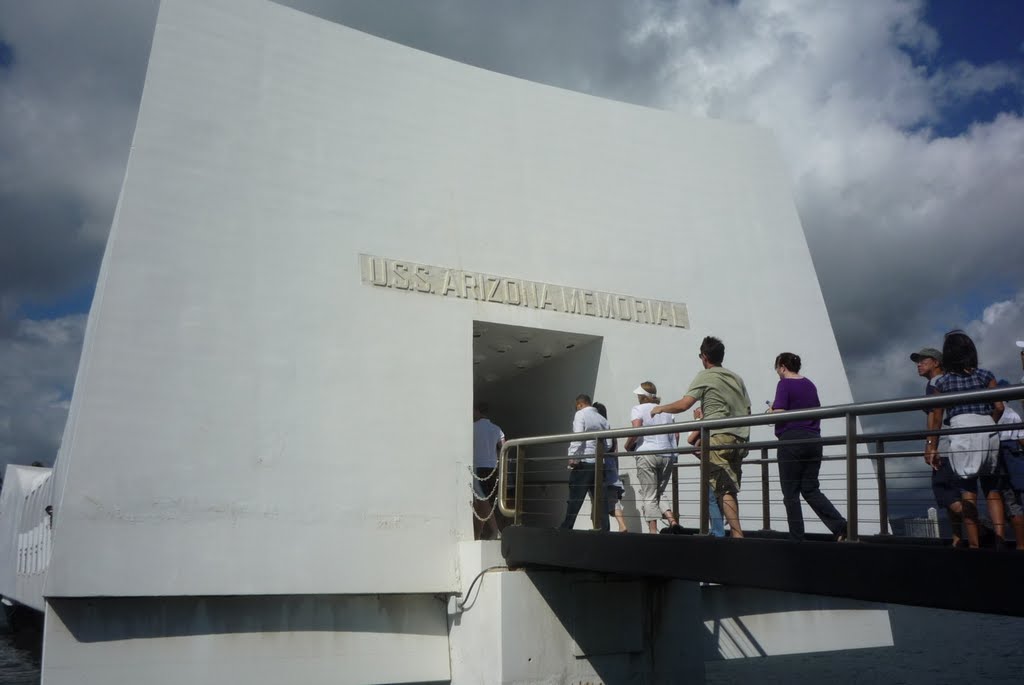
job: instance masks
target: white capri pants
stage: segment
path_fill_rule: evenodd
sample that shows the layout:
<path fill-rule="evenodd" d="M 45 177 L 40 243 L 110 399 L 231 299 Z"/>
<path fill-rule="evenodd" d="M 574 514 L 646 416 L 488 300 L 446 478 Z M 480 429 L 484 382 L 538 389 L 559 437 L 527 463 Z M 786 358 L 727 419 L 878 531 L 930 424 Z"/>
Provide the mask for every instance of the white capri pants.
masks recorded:
<path fill-rule="evenodd" d="M 672 461 L 670 457 L 659 454 L 646 454 L 636 456 L 637 476 L 639 483 L 639 494 L 641 502 L 641 512 L 646 521 L 656 521 L 661 519 L 664 511 L 660 505 L 661 498 L 671 477 Z"/>

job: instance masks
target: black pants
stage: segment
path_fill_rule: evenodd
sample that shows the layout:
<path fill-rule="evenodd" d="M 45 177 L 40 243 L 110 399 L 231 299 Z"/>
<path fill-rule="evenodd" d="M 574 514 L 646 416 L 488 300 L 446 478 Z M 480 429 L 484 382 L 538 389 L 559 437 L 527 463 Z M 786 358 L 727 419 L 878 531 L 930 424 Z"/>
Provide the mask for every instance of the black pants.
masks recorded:
<path fill-rule="evenodd" d="M 585 497 L 589 492 L 591 499 L 592 507 L 597 507 L 594 497 L 594 483 L 595 467 L 594 463 L 581 462 L 572 468 L 569 473 L 568 486 L 569 491 L 568 496 L 566 515 L 560 527 L 564 529 L 573 529 L 579 511 Z M 610 530 L 610 524 L 607 512 L 607 486 L 606 489 L 606 497 L 599 518 L 601 530 Z"/>
<path fill-rule="evenodd" d="M 793 539 L 803 540 L 805 531 L 800 499 L 800 495 L 834 535 L 845 535 L 847 526 L 846 521 L 830 501 L 820 490 L 819 477 L 822 455 L 822 446 L 818 444 L 786 444 L 790 441 L 820 438 L 819 434 L 807 430 L 793 429 L 785 432 L 779 437 L 778 458 L 779 474 L 790 534 Z"/>

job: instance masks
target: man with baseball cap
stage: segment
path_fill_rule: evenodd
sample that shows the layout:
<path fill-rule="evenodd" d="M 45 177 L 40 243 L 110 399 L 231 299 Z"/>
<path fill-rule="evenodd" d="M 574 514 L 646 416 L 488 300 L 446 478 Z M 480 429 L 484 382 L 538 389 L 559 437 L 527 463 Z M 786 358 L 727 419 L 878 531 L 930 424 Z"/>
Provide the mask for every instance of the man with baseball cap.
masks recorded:
<path fill-rule="evenodd" d="M 926 441 L 929 445 L 938 444 L 938 458 L 930 464 L 932 468 L 932 491 L 937 505 L 947 511 L 951 525 L 954 546 L 959 545 L 962 529 L 962 508 L 958 478 L 951 468 L 947 457 L 948 451 L 948 436 L 927 436 Z M 940 393 L 933 383 L 943 375 L 941 350 L 929 347 L 925 347 L 909 356 L 917 365 L 918 374 L 927 380 L 925 396 Z M 926 417 L 930 410 L 924 409 Z"/>

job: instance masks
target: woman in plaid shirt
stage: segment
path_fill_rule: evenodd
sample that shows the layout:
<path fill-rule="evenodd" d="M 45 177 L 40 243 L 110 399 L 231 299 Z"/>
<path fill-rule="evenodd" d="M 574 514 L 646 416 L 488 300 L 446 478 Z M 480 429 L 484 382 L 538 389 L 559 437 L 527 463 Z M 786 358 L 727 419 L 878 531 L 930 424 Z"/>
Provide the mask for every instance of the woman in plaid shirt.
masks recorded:
<path fill-rule="evenodd" d="M 953 428 L 984 426 L 992 426 L 992 431 L 950 436 L 948 455 L 950 466 L 959 479 L 963 509 L 964 526 L 969 546 L 976 549 L 979 545 L 977 494 L 979 480 L 986 497 L 990 516 L 998 539 L 1004 537 L 1005 519 L 1001 488 L 998 466 L 999 438 L 995 426 L 1004 409 L 1003 402 L 989 403 L 967 403 L 931 410 L 928 421 L 929 430 L 938 430 L 944 423 Z M 978 368 L 977 350 L 972 340 L 965 332 L 956 330 L 946 334 L 943 346 L 943 362 L 945 374 L 933 382 L 939 393 L 949 393 L 996 388 L 996 379 L 990 371 Z M 926 443 L 925 460 L 935 469 L 938 465 L 938 436 L 929 436 Z"/>

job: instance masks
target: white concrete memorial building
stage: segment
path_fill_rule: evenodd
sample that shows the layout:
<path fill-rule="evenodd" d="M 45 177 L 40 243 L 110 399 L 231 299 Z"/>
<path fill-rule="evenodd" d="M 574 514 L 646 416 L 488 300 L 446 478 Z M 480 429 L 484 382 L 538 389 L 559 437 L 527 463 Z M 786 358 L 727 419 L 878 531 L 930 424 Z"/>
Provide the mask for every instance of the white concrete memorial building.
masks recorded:
<path fill-rule="evenodd" d="M 494 543 L 474 543 L 471 512 L 472 404 L 483 398 L 508 437 L 569 432 L 576 394 L 587 393 L 607 404 L 612 426 L 628 426 L 633 387 L 653 379 L 667 402 L 680 397 L 701 365 L 696 353 L 704 335 L 726 342 L 726 366 L 744 377 L 757 413 L 775 392 L 774 356 L 785 349 L 800 353 L 826 405 L 850 402 L 849 387 L 776 143 L 766 130 L 623 104 L 503 76 L 396 45 L 264 0 L 162 0 L 132 148 L 91 311 L 70 414 L 53 477 L 53 543 L 46 581 L 44 684 L 168 683 L 569 682 L 612 667 L 574 648 L 572 629 L 551 618 L 547 592 L 522 572 L 489 573 L 481 579 L 475 608 L 457 598 L 483 568 L 503 563 Z M 701 628 L 694 584 L 678 582 L 669 596 L 680 638 Z M 692 644 L 667 658 L 677 678 L 700 682 L 704 670 Z M 620 595 L 627 619 L 631 614 L 632 588 Z M 739 499 L 751 511 L 759 492 Z M 681 511 L 693 526 L 696 504 Z M 780 497 L 773 516 L 785 521 Z"/>

